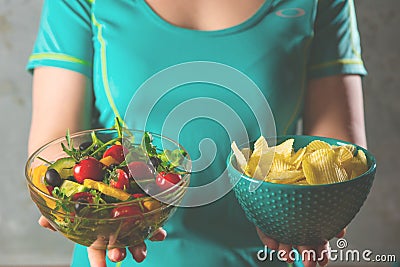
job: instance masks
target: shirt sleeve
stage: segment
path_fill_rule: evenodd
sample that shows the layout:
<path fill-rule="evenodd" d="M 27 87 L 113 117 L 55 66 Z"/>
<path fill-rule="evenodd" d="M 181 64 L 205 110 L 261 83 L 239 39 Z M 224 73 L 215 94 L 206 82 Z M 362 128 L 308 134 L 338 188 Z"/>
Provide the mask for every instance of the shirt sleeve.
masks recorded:
<path fill-rule="evenodd" d="M 41 66 L 49 66 L 62 68 L 78 72 L 90 77 L 92 76 L 93 47 L 92 38 L 91 15 L 91 0 L 45 0 L 42 11 L 41 20 L 37 37 L 33 50 L 27 65 L 27 69 L 32 72 L 34 68 Z"/>
<path fill-rule="evenodd" d="M 359 33 L 357 27 L 356 17 L 353 0 L 319 0 L 314 30 L 314 37 L 311 45 L 310 56 L 308 67 L 308 75 L 310 79 L 341 74 L 353 74 L 366 75 L 367 73 L 361 55 L 361 50 Z"/>

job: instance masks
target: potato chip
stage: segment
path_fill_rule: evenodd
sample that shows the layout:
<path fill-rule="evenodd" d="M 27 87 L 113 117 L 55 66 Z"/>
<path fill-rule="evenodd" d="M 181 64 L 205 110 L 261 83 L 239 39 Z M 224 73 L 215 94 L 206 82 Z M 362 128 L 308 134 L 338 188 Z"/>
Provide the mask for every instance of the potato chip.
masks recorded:
<path fill-rule="evenodd" d="M 294 139 L 287 139 L 287 140 L 280 144 L 274 147 L 270 147 L 275 149 L 275 153 L 282 154 L 286 157 L 290 157 L 293 150 L 293 147 Z"/>
<path fill-rule="evenodd" d="M 351 160 L 353 158 L 353 154 L 347 147 L 343 146 L 340 146 L 334 149 L 334 150 L 337 154 L 338 158 L 340 162 L 341 163 L 342 163 L 346 161 Z"/>
<path fill-rule="evenodd" d="M 331 149 L 331 146 L 327 143 L 323 141 L 319 140 L 315 140 L 311 142 L 306 146 L 307 153 L 311 153 L 317 150 L 324 149 Z"/>
<path fill-rule="evenodd" d="M 237 165 L 241 168 L 242 171 L 246 171 L 245 170 L 247 164 L 247 160 L 241 151 L 240 151 L 235 142 L 233 142 L 231 146 L 231 147 L 236 158 Z"/>
<path fill-rule="evenodd" d="M 260 156 L 254 156 L 254 153 L 250 158 L 246 166 L 245 167 L 245 174 L 251 177 L 254 177 L 254 174 L 258 165 L 260 158 Z"/>
<path fill-rule="evenodd" d="M 315 140 L 311 142 L 305 147 L 298 149 L 295 153 L 293 150 L 294 139 L 289 139 L 274 147 L 270 147 L 264 137 L 261 137 L 255 142 L 253 154 L 249 148 L 242 149 L 241 155 L 247 162 L 245 169 L 246 175 L 257 179 L 275 183 L 286 184 L 306 185 L 325 184 L 341 182 L 354 178 L 361 175 L 366 172 L 368 168 L 366 154 L 361 150 L 357 151 L 356 146 L 349 144 L 339 146 L 335 145 L 331 145 L 321 140 Z"/>
<path fill-rule="evenodd" d="M 338 162 L 337 157 L 333 149 L 321 149 L 317 150 L 310 154 L 305 157 L 302 163 L 303 171 L 307 181 L 310 184 L 324 184 L 340 182 L 347 180 L 347 174 L 344 168 L 341 167 Z"/>
<path fill-rule="evenodd" d="M 252 154 L 250 158 L 249 162 L 246 167 L 246 174 L 248 173 L 253 174 L 252 177 L 254 178 L 263 180 L 269 171 L 273 161 L 274 157 L 274 153 L 273 149 L 268 148 L 264 153 L 259 156 L 257 155 Z"/>
<path fill-rule="evenodd" d="M 259 156 L 264 153 L 265 153 L 268 148 L 268 144 L 264 137 L 262 136 L 255 142 L 254 147 L 253 155 Z"/>
<path fill-rule="evenodd" d="M 367 159 L 365 154 L 360 148 L 357 153 L 357 159 L 359 159 L 363 165 L 367 168 Z"/>
<path fill-rule="evenodd" d="M 358 150 L 357 155 L 357 156 L 352 159 L 350 166 L 346 166 L 348 171 L 351 171 L 351 176 L 350 178 L 352 179 L 361 175 L 367 171 L 368 169 L 367 160 L 365 154 L 362 150 Z"/>
<path fill-rule="evenodd" d="M 294 167 L 295 165 L 295 169 L 300 169 L 303 157 L 304 157 L 306 150 L 306 148 L 300 148 L 298 151 L 291 156 L 291 163 Z"/>
<path fill-rule="evenodd" d="M 251 153 L 252 153 L 250 148 L 245 148 L 241 149 L 241 151 L 244 156 L 247 162 L 249 160 Z"/>
<path fill-rule="evenodd" d="M 352 154 L 353 155 L 355 154 L 356 150 L 357 150 L 355 146 L 350 144 L 347 144 L 340 147 L 346 147 Z"/>
<path fill-rule="evenodd" d="M 272 164 L 270 170 L 270 172 L 280 172 L 292 170 L 295 170 L 295 166 L 292 164 L 291 159 L 290 157 L 286 157 L 282 154 L 275 154 L 273 158 Z"/>
<path fill-rule="evenodd" d="M 279 180 L 292 179 L 297 180 L 306 178 L 304 176 L 304 175 L 303 171 L 293 170 L 295 171 L 280 171 L 282 172 L 275 171 L 271 171 L 265 178 L 266 181 L 271 180 Z"/>
<path fill-rule="evenodd" d="M 295 182 L 294 184 L 299 185 L 311 185 L 307 182 L 306 178 L 302 178 L 304 179 L 301 179 Z"/>

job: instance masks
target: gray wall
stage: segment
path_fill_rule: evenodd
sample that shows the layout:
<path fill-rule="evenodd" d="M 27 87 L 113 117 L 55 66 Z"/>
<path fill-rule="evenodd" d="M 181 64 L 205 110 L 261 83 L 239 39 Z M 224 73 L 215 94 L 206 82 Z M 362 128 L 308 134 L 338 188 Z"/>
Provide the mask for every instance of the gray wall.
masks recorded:
<path fill-rule="evenodd" d="M 52 264 L 68 264 L 72 250 L 72 244 L 61 237 L 39 227 L 36 222 L 38 213 L 29 198 L 24 182 L 23 166 L 26 159 L 26 150 L 31 103 L 31 77 L 23 70 L 32 46 L 37 28 L 40 11 L 41 1 L 35 0 L 0 0 L 0 120 L 2 149 L 0 155 L 0 171 L 1 175 L 0 192 L 0 265 L 23 264 L 39 265 Z M 399 45 L 400 39 L 398 27 L 400 23 L 400 1 L 396 0 L 356 0 L 365 59 L 369 75 L 364 81 L 367 125 L 369 148 L 376 155 L 378 162 L 377 178 L 370 196 L 359 214 L 350 226 L 347 239 L 352 248 L 368 248 L 377 253 L 396 253 L 399 259 L 400 217 L 399 207 L 400 199 L 400 179 L 399 175 L 400 163 L 399 148 L 400 150 L 400 107 L 399 103 L 400 71 L 400 52 Z"/>

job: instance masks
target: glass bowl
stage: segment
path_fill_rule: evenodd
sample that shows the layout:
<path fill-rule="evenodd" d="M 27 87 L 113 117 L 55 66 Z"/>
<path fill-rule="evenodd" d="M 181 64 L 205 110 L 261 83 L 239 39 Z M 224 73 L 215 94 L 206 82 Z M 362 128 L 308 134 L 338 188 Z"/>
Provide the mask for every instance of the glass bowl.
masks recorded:
<path fill-rule="evenodd" d="M 41 158 L 51 162 L 68 155 L 62 150 L 61 142 L 66 145 L 66 138 L 60 138 L 43 146 L 30 156 L 26 164 L 25 173 L 31 198 L 41 213 L 50 223 L 56 229 L 67 238 L 79 244 L 98 249 L 122 248 L 128 246 L 133 246 L 142 242 L 149 237 L 171 217 L 184 196 L 190 181 L 191 161 L 187 153 L 179 168 L 187 172 L 179 183 L 163 191 L 158 190 L 156 194 L 150 193 L 146 196 L 133 200 L 115 203 L 96 204 L 62 200 L 50 195 L 45 186 L 40 186 L 35 179 L 42 179 L 48 164 L 44 163 Z M 116 130 L 99 129 L 76 133 L 71 135 L 72 144 L 80 144 L 91 141 L 92 131 L 103 143 L 118 136 Z M 182 146 L 169 139 L 152 133 L 153 143 L 159 151 L 162 145 L 163 150 L 167 149 L 171 150 L 178 149 L 185 151 Z M 117 209 L 125 209 L 133 206 L 142 209 L 142 213 L 113 218 L 112 213 Z M 145 132 L 130 129 L 135 144 L 139 145 Z M 140 187 L 156 188 L 155 179 L 138 183 Z M 85 212 L 75 212 L 77 206 L 84 205 Z M 146 210 L 142 206 L 151 207 L 151 210 Z"/>
<path fill-rule="evenodd" d="M 235 194 L 248 219 L 258 227 L 267 235 L 282 243 L 297 245 L 317 245 L 333 238 L 352 221 L 361 208 L 369 193 L 375 176 L 376 168 L 376 161 L 372 154 L 367 150 L 355 145 L 357 149 L 361 149 L 366 155 L 368 163 L 368 170 L 362 175 L 350 180 L 338 183 L 318 185 L 301 185 L 279 184 L 255 180 L 235 168 L 236 160 L 232 154 L 227 158 L 228 172 L 231 182 L 235 184 L 234 189 Z M 349 143 L 335 139 L 301 135 L 277 137 L 277 144 L 293 137 L 295 150 L 305 146 L 313 140 L 321 140 L 333 145 L 344 145 Z"/>

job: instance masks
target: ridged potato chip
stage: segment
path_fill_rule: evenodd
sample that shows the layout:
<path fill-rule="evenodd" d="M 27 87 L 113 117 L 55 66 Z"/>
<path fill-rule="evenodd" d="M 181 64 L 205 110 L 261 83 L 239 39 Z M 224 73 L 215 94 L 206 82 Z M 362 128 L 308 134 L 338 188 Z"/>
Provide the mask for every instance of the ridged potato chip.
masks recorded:
<path fill-rule="evenodd" d="M 338 154 L 338 158 L 341 163 L 345 162 L 352 159 L 353 158 L 353 154 L 347 147 L 343 146 L 338 146 L 340 147 L 334 148 L 334 151 Z"/>
<path fill-rule="evenodd" d="M 315 140 L 311 142 L 305 147 L 299 149 L 295 152 L 293 148 L 294 139 L 289 139 L 278 145 L 270 147 L 264 137 L 261 137 L 255 142 L 253 154 L 249 148 L 242 149 L 242 153 L 238 154 L 240 158 L 247 160 L 245 168 L 245 174 L 251 177 L 273 183 L 287 184 L 306 185 L 327 184 L 341 182 L 357 177 L 366 172 L 368 168 L 366 154 L 361 150 L 357 150 L 355 146 L 349 144 L 338 146 L 329 144 L 320 140 Z M 234 153 L 237 153 L 235 148 Z"/>
<path fill-rule="evenodd" d="M 297 170 L 301 168 L 301 166 L 302 160 L 306 152 L 306 148 L 301 148 L 296 152 L 295 152 L 291 158 L 291 163 Z"/>
<path fill-rule="evenodd" d="M 295 165 L 293 165 L 291 161 L 291 157 L 286 157 L 282 154 L 279 154 L 275 153 L 270 170 L 270 172 L 280 172 L 292 170 L 296 170 Z"/>
<path fill-rule="evenodd" d="M 330 149 L 320 149 L 313 152 L 305 157 L 302 164 L 304 174 L 308 183 L 311 184 L 323 184 L 341 182 L 345 181 L 348 177 L 346 172 L 344 168 L 340 166 L 337 155 L 333 149 L 329 148 Z"/>
<path fill-rule="evenodd" d="M 306 146 L 306 151 L 307 153 L 311 153 L 317 150 L 324 149 L 331 149 L 331 146 L 327 143 L 323 141 L 319 140 L 315 140 L 311 142 Z"/>
<path fill-rule="evenodd" d="M 270 182 L 286 184 L 290 184 L 295 183 L 301 180 L 305 179 L 304 174 L 302 171 L 298 170 L 290 170 L 286 171 L 278 172 L 273 172 L 271 171 L 267 176 L 265 180 L 266 181 Z"/>

